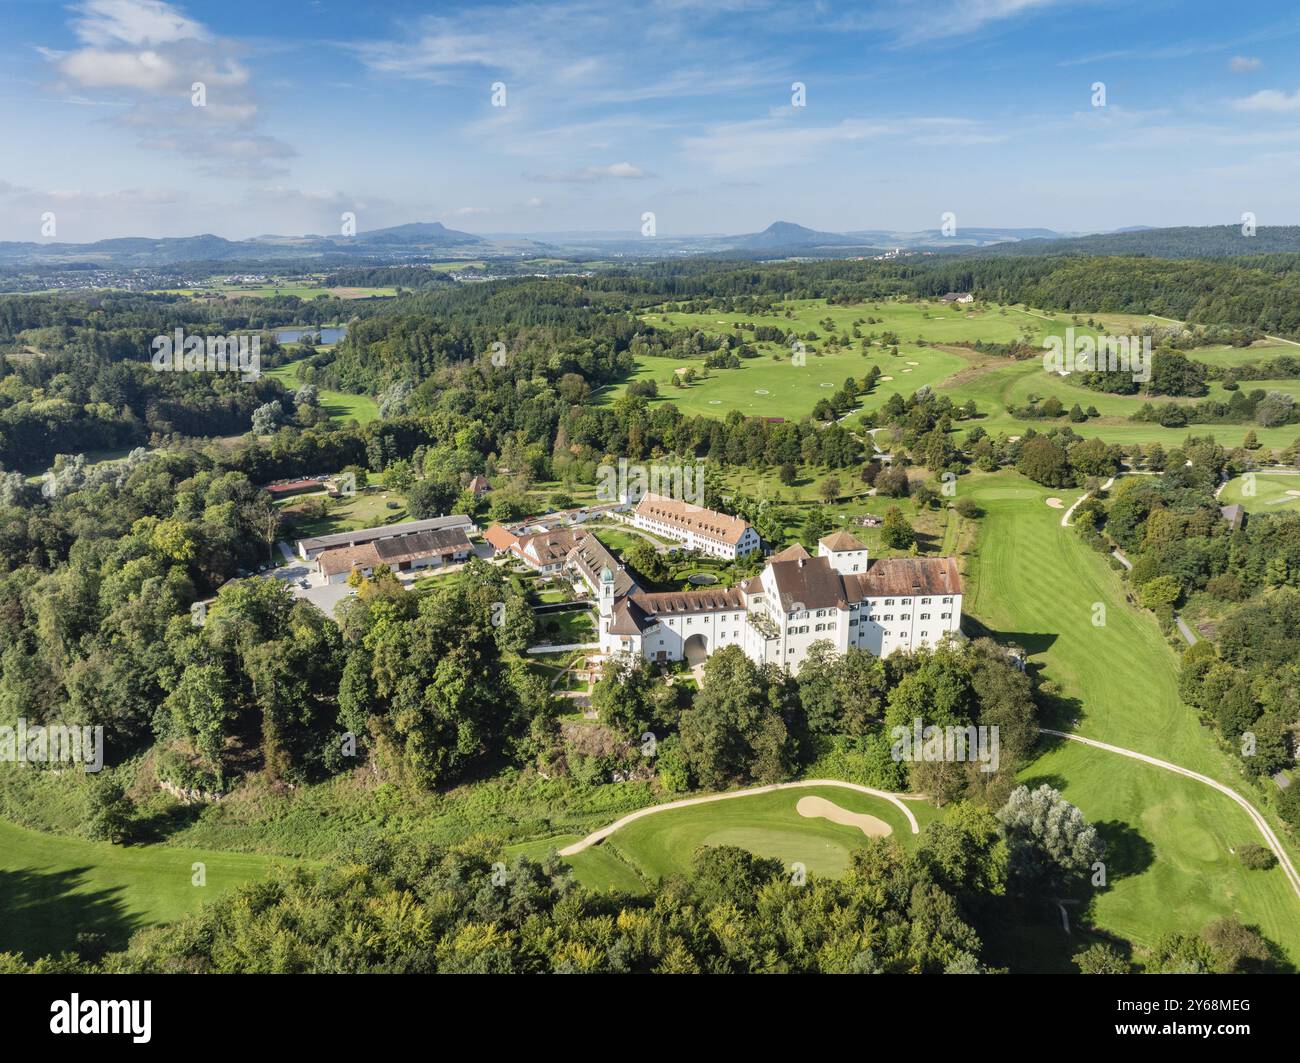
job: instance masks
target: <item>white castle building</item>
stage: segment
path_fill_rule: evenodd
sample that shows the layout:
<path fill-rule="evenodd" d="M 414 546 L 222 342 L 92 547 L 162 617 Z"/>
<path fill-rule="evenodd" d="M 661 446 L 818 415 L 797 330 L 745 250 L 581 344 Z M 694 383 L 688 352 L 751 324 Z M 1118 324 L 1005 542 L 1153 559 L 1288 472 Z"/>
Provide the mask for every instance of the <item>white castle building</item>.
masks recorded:
<path fill-rule="evenodd" d="M 601 651 L 606 654 L 636 653 L 652 661 L 686 660 L 693 666 L 721 647 L 738 644 L 755 663 L 772 662 L 797 673 L 813 642 L 829 641 L 839 653 L 856 646 L 880 656 L 937 644 L 944 636 L 961 630 L 962 581 L 953 558 L 894 558 L 869 561 L 866 547 L 854 537 L 840 531 L 820 540 L 816 558 L 799 545 L 771 556 L 760 574 L 734 587 L 661 593 L 618 592 L 615 573 L 607 566 L 600 572 L 599 631 Z"/>

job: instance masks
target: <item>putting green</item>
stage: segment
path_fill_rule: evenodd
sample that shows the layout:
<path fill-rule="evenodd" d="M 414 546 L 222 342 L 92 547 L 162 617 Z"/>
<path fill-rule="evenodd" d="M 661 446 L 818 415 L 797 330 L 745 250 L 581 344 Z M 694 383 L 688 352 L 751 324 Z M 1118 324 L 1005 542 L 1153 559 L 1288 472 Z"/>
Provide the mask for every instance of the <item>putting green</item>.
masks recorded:
<path fill-rule="evenodd" d="M 1219 498 L 1221 505 L 1240 504 L 1250 513 L 1300 513 L 1300 475 L 1264 471 L 1242 475 L 1225 484 Z"/>
<path fill-rule="evenodd" d="M 612 847 L 646 880 L 653 883 L 668 875 L 689 872 L 695 851 L 702 846 L 736 845 L 760 856 L 778 859 L 789 869 L 797 862 L 813 874 L 840 876 L 849 866 L 853 852 L 870 841 L 859 826 L 835 823 L 820 817 L 810 818 L 797 811 L 800 800 L 815 796 L 851 813 L 866 814 L 886 824 L 899 842 L 908 847 L 917 840 L 901 811 L 888 801 L 835 786 L 783 790 L 688 806 L 644 817 L 619 829 L 596 848 Z M 934 810 L 920 801 L 908 805 L 923 823 Z M 575 873 L 583 877 L 575 863 Z M 572 858 L 575 862 L 587 853 Z"/>

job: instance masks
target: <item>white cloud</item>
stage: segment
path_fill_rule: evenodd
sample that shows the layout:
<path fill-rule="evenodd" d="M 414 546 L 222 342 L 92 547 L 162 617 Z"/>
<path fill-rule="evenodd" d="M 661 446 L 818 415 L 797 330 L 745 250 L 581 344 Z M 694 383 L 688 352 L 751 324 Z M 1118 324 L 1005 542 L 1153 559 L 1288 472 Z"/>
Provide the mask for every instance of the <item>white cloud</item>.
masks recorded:
<path fill-rule="evenodd" d="M 220 176 L 261 178 L 286 172 L 274 162 L 297 155 L 290 145 L 257 129 L 258 107 L 250 73 L 235 57 L 242 49 L 238 42 L 216 37 L 208 28 L 162 0 L 85 0 L 74 7 L 70 28 L 82 46 L 71 50 L 37 49 L 64 79 L 60 87 L 66 100 L 93 97 L 97 90 L 114 90 L 130 100 L 115 123 L 140 131 L 140 147 L 188 155 L 198 171 Z M 194 83 L 201 83 L 207 96 L 202 107 L 191 102 Z"/>
<path fill-rule="evenodd" d="M 177 82 L 177 71 L 173 64 L 153 50 L 137 52 L 111 51 L 95 48 L 85 48 L 69 54 L 62 59 L 59 65 L 62 72 L 85 88 L 127 87 L 148 91 L 159 91 Z"/>
<path fill-rule="evenodd" d="M 1230 71 L 1237 73 L 1243 73 L 1252 72 L 1259 69 L 1262 65 L 1261 60 L 1255 57 L 1233 56 L 1228 63 Z"/>
<path fill-rule="evenodd" d="M 74 21 L 73 27 L 78 39 L 92 45 L 126 44 L 135 46 L 167 44 L 189 39 L 201 39 L 207 36 L 203 27 L 160 0 L 86 0 L 76 8 L 82 17 Z"/>
<path fill-rule="evenodd" d="M 1289 95 L 1282 91 L 1269 89 L 1260 91 L 1250 96 L 1235 100 L 1234 105 L 1239 111 L 1271 113 L 1294 113 L 1300 110 L 1300 89 Z"/>
<path fill-rule="evenodd" d="M 530 175 L 531 179 L 555 183 L 586 183 L 610 180 L 645 179 L 654 175 L 629 162 L 624 161 L 608 165 L 592 165 L 581 169 Z"/>

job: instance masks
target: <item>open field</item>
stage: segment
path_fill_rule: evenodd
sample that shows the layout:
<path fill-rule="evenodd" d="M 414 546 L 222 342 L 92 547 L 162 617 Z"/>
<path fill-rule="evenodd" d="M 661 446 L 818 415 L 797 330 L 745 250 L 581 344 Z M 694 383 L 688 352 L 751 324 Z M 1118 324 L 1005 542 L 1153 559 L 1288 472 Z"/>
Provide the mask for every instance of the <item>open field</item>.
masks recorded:
<path fill-rule="evenodd" d="M 1168 760 L 1231 785 L 1259 807 L 1265 804 L 1177 695 L 1177 659 L 1150 616 L 1126 604 L 1124 586 L 1102 556 L 1086 546 L 1076 533 L 1060 526 L 1060 513 L 1044 504 L 1050 492 L 1010 472 L 974 477 L 963 487 L 985 511 L 977 550 L 968 558 L 965 612 L 1005 641 L 1018 643 L 1061 689 L 1062 711 L 1044 723 Z M 1098 825 L 1109 846 L 1108 888 L 1097 894 L 1090 914 L 1094 922 L 1144 946 L 1169 930 L 1196 930 L 1218 916 L 1233 915 L 1258 926 L 1296 961 L 1300 958 L 1300 905 L 1280 869 L 1248 872 L 1233 854 L 1233 848 L 1262 840 L 1242 808 L 1203 784 L 1116 755 L 1053 739 L 1021 774 L 1026 784 L 1051 783 Z M 1106 606 L 1104 625 L 1093 626 L 1094 602 Z M 1062 492 L 1066 505 L 1079 496 L 1077 491 Z"/>
<path fill-rule="evenodd" d="M 355 419 L 361 425 L 377 419 L 379 415 L 377 402 L 370 396 L 319 389 L 319 403 L 335 423 L 345 424 Z M 299 383 L 296 374 L 300 359 L 266 371 L 266 375 L 279 380 L 289 389 L 296 388 Z"/>
<path fill-rule="evenodd" d="M 755 346 L 762 357 L 744 360 L 738 369 L 709 370 L 710 378 L 679 390 L 670 383 L 675 369 L 690 365 L 701 371 L 702 360 L 644 357 L 632 379 L 654 379 L 660 388 L 660 401 L 674 401 L 688 414 L 722 416 L 731 407 L 753 416 L 779 416 L 796 420 L 809 413 L 821 398 L 827 398 L 851 375 L 860 380 L 875 363 L 885 378 L 865 400 L 866 407 L 879 406 L 894 392 L 907 396 L 922 386 L 932 386 L 968 367 L 971 352 L 946 351 L 930 345 L 982 340 L 1001 343 L 1063 331 L 1070 318 L 1053 318 L 1016 308 L 983 303 L 953 307 L 934 301 L 881 301 L 845 306 L 828 306 L 824 300 L 791 300 L 778 315 L 752 318 L 736 315 L 647 312 L 641 319 L 659 328 L 697 328 L 712 334 L 732 333 Z M 804 366 L 792 365 L 789 350 L 774 342 L 753 343 L 753 332 L 735 328 L 741 324 L 768 325 L 819 337 L 808 341 Z M 887 332 L 895 334 L 899 353 L 893 356 L 888 345 L 876 344 L 863 352 L 862 341 L 873 335 L 882 340 Z M 1093 315 L 1093 320 L 1115 327 L 1130 327 L 1131 315 Z M 627 382 L 601 393 L 604 402 L 621 394 Z M 858 325 L 859 339 L 853 336 L 854 322 L 875 317 L 876 323 Z M 832 334 L 842 341 L 838 348 L 827 345 Z M 827 317 L 836 324 L 834 333 L 824 328 Z"/>
<path fill-rule="evenodd" d="M 1300 474 L 1262 471 L 1235 478 L 1224 485 L 1219 499 L 1222 505 L 1241 504 L 1248 512 L 1261 513 L 1300 512 Z"/>
<path fill-rule="evenodd" d="M 150 924 L 174 920 L 230 888 L 265 877 L 277 861 L 265 855 L 176 848 L 156 845 L 123 847 L 37 832 L 0 819 L 0 951 L 20 951 L 31 958 L 73 948 L 80 932 L 100 934 L 104 945 L 121 949 L 134 929 Z M 206 869 L 206 886 L 191 884 L 196 861 Z"/>
<path fill-rule="evenodd" d="M 796 420 L 810 413 L 819 400 L 830 397 L 850 375 L 860 381 L 874 363 L 880 366 L 882 374 L 894 379 L 881 383 L 867 401 L 870 406 L 884 402 L 892 391 L 909 394 L 921 386 L 932 385 L 962 368 L 961 358 L 936 349 L 903 346 L 897 358 L 877 348 L 865 356 L 859 351 L 819 354 L 807 353 L 805 365 L 794 366 L 786 355 L 776 362 L 770 356 L 742 361 L 739 368 L 708 370 L 709 377 L 679 389 L 670 383 L 676 369 L 694 365 L 698 374 L 703 369 L 702 362 L 676 358 L 646 357 L 638 360 L 638 369 L 630 379 L 654 379 L 661 395 L 655 402 L 674 401 L 687 415 L 723 417 L 729 409 L 737 409 L 748 416 L 777 417 Z M 600 393 L 598 401 L 610 401 L 623 393 L 625 382 Z"/>

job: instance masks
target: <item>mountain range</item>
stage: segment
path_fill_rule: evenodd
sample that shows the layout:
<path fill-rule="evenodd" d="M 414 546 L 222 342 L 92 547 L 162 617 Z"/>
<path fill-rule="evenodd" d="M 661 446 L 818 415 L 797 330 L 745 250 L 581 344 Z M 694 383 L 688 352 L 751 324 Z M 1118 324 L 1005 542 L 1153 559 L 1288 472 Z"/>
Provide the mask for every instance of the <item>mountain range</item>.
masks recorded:
<path fill-rule="evenodd" d="M 416 222 L 344 236 L 307 235 L 295 236 L 266 235 L 234 241 L 211 234 L 174 238 L 124 237 L 83 244 L 48 242 L 0 242 L 0 269 L 160 268 L 186 264 L 317 262 L 330 265 L 352 262 L 370 264 L 455 258 L 560 256 L 580 259 L 673 257 L 691 255 L 756 259 L 795 257 L 866 257 L 897 253 L 1145 255 L 1155 257 L 1202 257 L 1300 251 L 1300 226 L 1265 227 L 1246 237 L 1238 226 L 1157 228 L 1135 227 L 1103 233 L 1079 234 L 1040 228 L 970 227 L 947 236 L 939 229 L 915 231 L 878 230 L 822 231 L 779 220 L 762 231 L 735 235 L 715 234 L 646 237 L 634 232 L 579 232 L 474 234 L 449 228 L 439 222 Z"/>

